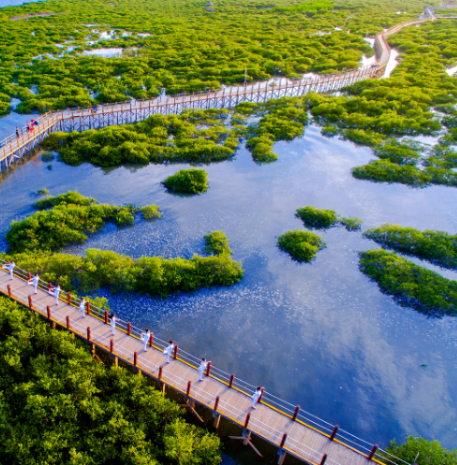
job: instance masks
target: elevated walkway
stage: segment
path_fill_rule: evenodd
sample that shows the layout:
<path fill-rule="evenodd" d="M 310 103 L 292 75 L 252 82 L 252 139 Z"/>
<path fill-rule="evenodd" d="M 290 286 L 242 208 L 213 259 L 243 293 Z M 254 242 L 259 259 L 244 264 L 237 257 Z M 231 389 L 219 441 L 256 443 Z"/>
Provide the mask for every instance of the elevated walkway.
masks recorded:
<path fill-rule="evenodd" d="M 170 363 L 166 365 L 166 357 L 162 351 L 168 344 L 153 335 L 149 339 L 147 352 L 143 352 L 143 343 L 140 339 L 141 330 L 124 321 L 116 319 L 116 328 L 113 336 L 107 312 L 90 305 L 86 306 L 84 318 L 79 308 L 80 299 L 68 293 L 62 292 L 59 304 L 55 306 L 55 297 L 49 295 L 49 283 L 41 282 L 36 295 L 33 286 L 27 284 L 30 274 L 15 267 L 14 279 L 10 279 L 9 273 L 0 268 L 0 292 L 50 321 L 53 326 L 64 328 L 85 340 L 93 347 L 111 354 L 117 364 L 121 360 L 135 369 L 168 387 L 185 396 L 187 404 L 192 411 L 196 402 L 212 411 L 216 428 L 222 416 L 243 428 L 241 439 L 255 449 L 250 440 L 253 434 L 278 447 L 279 463 L 283 463 L 287 453 L 311 465 L 361 465 L 392 463 L 386 452 L 338 428 L 265 391 L 256 410 L 251 409 L 251 396 L 254 390 L 253 386 L 213 366 L 208 369 L 202 382 L 198 381 L 197 367 L 200 360 L 177 346 Z M 0 259 L 0 264 L 7 263 Z"/>

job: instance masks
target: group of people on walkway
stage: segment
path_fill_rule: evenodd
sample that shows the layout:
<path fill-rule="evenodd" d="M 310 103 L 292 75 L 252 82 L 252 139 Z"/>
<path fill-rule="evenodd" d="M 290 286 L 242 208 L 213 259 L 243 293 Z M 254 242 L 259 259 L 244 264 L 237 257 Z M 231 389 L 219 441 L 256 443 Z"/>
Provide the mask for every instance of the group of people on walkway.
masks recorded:
<path fill-rule="evenodd" d="M 256 405 L 261 399 L 263 395 L 264 389 L 258 385 L 251 397 L 252 401 L 251 406 L 252 409 L 256 409 Z M 204 374 L 208 369 L 209 362 L 203 357 L 197 369 L 199 376 L 199 382 L 204 381 Z M 163 352 L 166 356 L 166 364 L 170 364 L 170 357 L 174 352 L 176 347 L 173 340 L 168 340 L 168 346 L 163 349 Z M 58 283 L 56 287 L 49 286 L 48 294 L 55 297 L 55 305 L 59 305 L 59 298 L 61 290 L 60 286 Z M 143 343 L 143 351 L 147 352 L 147 347 L 151 339 L 151 333 L 147 327 L 141 335 L 141 339 Z M 37 294 L 39 282 L 41 279 L 37 272 L 31 279 L 29 279 L 27 285 L 34 285 L 34 294 Z M 1 268 L 8 270 L 10 275 L 10 280 L 14 279 L 14 269 L 16 265 L 14 261 L 4 264 Z M 86 311 L 88 303 L 83 296 L 80 302 L 79 307 L 82 319 L 86 317 Z M 110 313 L 110 317 L 111 333 L 114 337 L 116 328 L 116 323 L 117 319 L 114 313 Z"/>
<path fill-rule="evenodd" d="M 34 120 L 36 119 L 31 119 L 30 124 L 28 121 L 26 124 L 26 132 L 31 133 L 29 132 L 34 132 L 35 128 L 35 126 L 38 126 L 38 121 Z M 17 126 L 16 129 L 16 137 L 19 138 L 22 132 Z"/>

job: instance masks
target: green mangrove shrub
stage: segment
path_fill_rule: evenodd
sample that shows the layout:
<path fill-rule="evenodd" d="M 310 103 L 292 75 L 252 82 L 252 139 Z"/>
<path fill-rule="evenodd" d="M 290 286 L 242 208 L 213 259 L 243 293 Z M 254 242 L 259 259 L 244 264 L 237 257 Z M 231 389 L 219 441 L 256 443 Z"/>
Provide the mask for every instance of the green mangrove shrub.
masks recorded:
<path fill-rule="evenodd" d="M 326 229 L 340 224 L 345 227 L 349 231 L 356 231 L 360 229 L 363 222 L 362 220 L 356 217 L 342 217 L 333 210 L 317 209 L 311 206 L 307 206 L 296 210 L 295 216 L 301 219 L 306 226 L 321 229 Z"/>
<path fill-rule="evenodd" d="M 292 258 L 300 262 L 311 262 L 319 250 L 327 246 L 317 234 L 308 231 L 292 230 L 294 231 L 289 231 L 279 237 L 277 242 L 279 247 L 290 254 Z"/>
<path fill-rule="evenodd" d="M 214 434 L 186 422 L 182 410 L 177 403 L 166 398 L 146 380 L 121 367 L 116 369 L 98 362 L 91 356 L 88 346 L 65 331 L 51 330 L 49 324 L 35 314 L 4 297 L 0 297 L 0 387 L 2 407 L 0 454 L 2 461 L 11 465 L 48 463 L 71 464 L 80 463 L 105 464 L 108 456 L 112 462 L 128 465 L 167 463 L 175 465 L 191 465 L 197 463 L 216 465 L 221 461 L 219 438 Z"/>
<path fill-rule="evenodd" d="M 444 464 L 449 465 L 457 465 L 457 449 L 446 449 L 437 441 L 429 441 L 420 437 L 409 436 L 406 442 L 401 444 L 396 443 L 396 441 L 392 441 L 386 450 L 392 455 L 388 457 L 396 464 L 401 465 L 406 461 L 408 463 L 414 463 L 417 456 L 417 465 L 440 465 Z"/>
<path fill-rule="evenodd" d="M 329 228 L 338 224 L 339 220 L 338 216 L 334 210 L 317 209 L 311 206 L 307 206 L 302 208 L 298 208 L 296 211 L 296 216 L 302 220 L 305 224 L 305 225 L 316 228 Z"/>
<path fill-rule="evenodd" d="M 222 231 L 218 230 L 204 236 L 205 244 L 205 250 L 204 248 L 206 254 L 213 254 L 217 256 L 222 254 L 231 255 L 233 253 L 229 246 L 229 240 Z"/>
<path fill-rule="evenodd" d="M 164 185 L 168 190 L 179 193 L 194 194 L 200 194 L 204 192 L 208 189 L 208 179 L 206 170 L 202 169 L 181 169 L 176 173 L 166 178 L 163 182 Z"/>
<path fill-rule="evenodd" d="M 48 196 L 36 202 L 34 206 L 38 211 L 24 220 L 12 222 L 5 236 L 8 243 L 8 252 L 15 253 L 29 251 L 55 251 L 73 243 L 84 243 L 90 235 L 102 229 L 107 221 L 111 221 L 120 226 L 130 226 L 134 224 L 134 216 L 135 210 L 133 206 L 113 206 L 99 203 L 93 198 L 85 197 L 78 193 L 70 192 L 57 196 Z M 153 210 L 158 210 L 158 206 L 152 206 Z"/>
<path fill-rule="evenodd" d="M 360 258 L 359 265 L 362 272 L 377 282 L 381 289 L 388 294 L 393 296 L 402 303 L 429 314 L 448 314 L 453 315 L 457 314 L 457 282 L 449 280 L 434 272 L 416 265 L 396 254 L 382 250 L 370 250 L 359 254 Z"/>
<path fill-rule="evenodd" d="M 190 259 L 179 258 L 169 259 L 160 256 L 150 257 L 143 257 L 135 260 L 130 257 L 118 254 L 114 252 L 95 249 L 87 249 L 84 256 L 59 253 L 52 254 L 47 252 L 25 253 L 20 253 L 12 255 L 2 255 L 3 259 L 14 260 L 18 266 L 33 273 L 38 273 L 46 281 L 58 282 L 64 290 L 76 290 L 80 292 L 93 292 L 101 288 L 105 288 L 112 292 L 135 292 L 161 296 L 165 297 L 175 292 L 192 292 L 202 287 L 219 286 L 230 286 L 240 281 L 243 276 L 242 264 L 232 260 L 226 250 L 222 253 L 205 257 L 196 254 Z"/>
<path fill-rule="evenodd" d="M 442 231 L 430 230 L 426 230 L 422 232 L 414 228 L 408 227 L 403 227 L 393 224 L 384 224 L 379 227 L 369 229 L 363 233 L 364 236 L 375 241 L 383 246 L 390 248 L 421 258 L 426 259 L 441 266 L 449 268 L 457 268 L 457 235 L 452 235 Z"/>

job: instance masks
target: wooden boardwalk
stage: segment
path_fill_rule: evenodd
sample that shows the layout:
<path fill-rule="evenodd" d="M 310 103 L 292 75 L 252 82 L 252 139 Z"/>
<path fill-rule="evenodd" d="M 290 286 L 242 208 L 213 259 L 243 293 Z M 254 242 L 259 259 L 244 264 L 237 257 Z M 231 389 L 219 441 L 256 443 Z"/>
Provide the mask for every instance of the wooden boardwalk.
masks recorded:
<path fill-rule="evenodd" d="M 296 419 L 286 409 L 276 408 L 267 403 L 265 394 L 255 410 L 251 409 L 251 401 L 249 387 L 243 390 L 239 381 L 234 383 L 220 371 L 214 368 L 214 372 L 204 377 L 204 381 L 199 382 L 196 366 L 198 359 L 178 349 L 176 359 L 172 358 L 170 363 L 166 365 L 166 357 L 162 351 L 166 343 L 154 337 L 153 346 L 149 346 L 147 352 L 143 352 L 143 344 L 139 339 L 139 330 L 127 323 L 119 320 L 113 337 L 111 333 L 111 327 L 107 320 L 107 313 L 91 306 L 83 318 L 79 308 L 79 299 L 62 291 L 60 303 L 55 306 L 55 298 L 47 292 L 48 284 L 42 283 L 35 296 L 33 286 L 27 284 L 28 274 L 17 268 L 12 281 L 8 272 L 0 268 L 0 292 L 52 321 L 53 325 L 58 325 L 71 331 L 83 339 L 89 339 L 89 343 L 136 367 L 146 375 L 161 381 L 165 385 L 187 396 L 187 402 L 192 406 L 195 401 L 211 410 L 217 423 L 220 415 L 243 427 L 244 444 L 248 444 L 251 433 L 278 447 L 281 464 L 286 452 L 312 465 L 368 465 L 373 462 L 382 463 L 375 447 L 371 451 L 375 456 L 370 460 L 370 445 L 362 452 L 353 446 L 345 444 L 337 435 L 332 441 L 330 433 L 324 432 L 302 420 L 295 414 Z"/>
<path fill-rule="evenodd" d="M 426 18 L 398 24 L 387 30 L 376 35 L 375 42 L 377 64 L 344 73 L 292 81 L 288 80 L 282 81 L 276 86 L 271 86 L 266 82 L 234 87 L 214 92 L 203 92 L 151 100 L 133 101 L 101 105 L 94 107 L 71 109 L 63 111 L 53 111 L 37 117 L 37 125 L 31 133 L 22 127 L 19 137 L 12 135 L 0 142 L 0 170 L 7 169 L 17 160 L 33 150 L 46 137 L 52 132 L 59 131 L 70 132 L 104 127 L 141 121 L 154 114 L 178 114 L 187 109 L 233 108 L 244 101 L 256 103 L 283 97 L 299 97 L 311 92 L 323 93 L 336 91 L 361 80 L 379 77 L 383 75 L 390 57 L 390 49 L 386 38 L 406 27 L 420 24 L 429 20 L 434 20 L 433 15 Z"/>

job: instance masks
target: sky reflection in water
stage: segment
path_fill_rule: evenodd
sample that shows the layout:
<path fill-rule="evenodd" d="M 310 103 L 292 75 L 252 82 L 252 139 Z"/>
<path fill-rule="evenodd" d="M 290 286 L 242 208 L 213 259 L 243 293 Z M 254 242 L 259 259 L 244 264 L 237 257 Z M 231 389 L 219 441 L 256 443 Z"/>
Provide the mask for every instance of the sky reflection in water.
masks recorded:
<path fill-rule="evenodd" d="M 338 214 L 361 217 L 364 221 L 364 229 L 388 222 L 424 229 L 431 228 L 456 233 L 457 190 L 438 186 L 417 190 L 398 185 L 376 184 L 351 178 L 350 167 L 368 162 L 373 156 L 370 149 L 355 147 L 353 143 L 323 138 L 318 128 L 308 127 L 304 137 L 274 145 L 280 160 L 269 165 L 256 166 L 247 150 L 240 149 L 235 160 L 206 167 L 210 181 L 210 191 L 196 198 L 169 195 L 159 183 L 167 176 L 188 165 L 156 166 L 103 170 L 86 164 L 75 168 L 54 161 L 52 172 L 36 158 L 8 175 L 0 186 L 1 211 L 0 228 L 4 232 L 12 220 L 32 214 L 33 191 L 46 187 L 55 195 L 73 190 L 111 204 L 133 203 L 137 205 L 159 204 L 164 214 L 161 219 L 150 223 L 139 220 L 135 227 L 119 230 L 112 224 L 82 247 L 68 249 L 79 254 L 87 247 L 107 249 L 133 256 L 156 255 L 189 257 L 202 251 L 204 234 L 220 228 L 230 239 L 235 259 L 242 261 L 247 276 L 234 287 L 205 290 L 164 300 L 129 294 L 109 296 L 111 306 L 120 316 L 139 326 L 147 326 L 161 338 L 174 337 L 185 350 L 211 359 L 214 364 L 255 384 L 260 383 L 270 391 L 326 420 L 368 440 L 384 446 L 394 437 L 401 441 L 408 434 L 438 439 L 447 447 L 455 446 L 457 419 L 457 355 L 456 346 L 457 326 L 455 318 L 431 319 L 411 309 L 400 307 L 359 271 L 357 251 L 379 247 L 374 243 L 339 227 L 320 233 L 328 245 L 311 264 L 297 264 L 276 247 L 276 237 L 290 229 L 304 229 L 301 221 L 294 217 L 295 209 L 306 205 L 334 209 Z M 454 280 L 457 273 L 429 266 Z M 7 248 L 3 237 L 0 248 Z"/>

